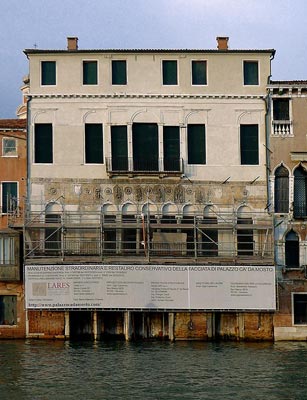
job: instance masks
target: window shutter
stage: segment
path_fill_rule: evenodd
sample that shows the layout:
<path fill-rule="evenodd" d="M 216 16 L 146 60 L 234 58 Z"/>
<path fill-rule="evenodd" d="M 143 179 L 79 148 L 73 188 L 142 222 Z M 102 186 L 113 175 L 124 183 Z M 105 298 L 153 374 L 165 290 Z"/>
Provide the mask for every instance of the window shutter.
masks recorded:
<path fill-rule="evenodd" d="M 85 124 L 85 163 L 103 164 L 103 135 L 102 124 Z"/>
<path fill-rule="evenodd" d="M 258 137 L 258 125 L 240 125 L 240 141 L 241 161 L 241 165 L 258 165 L 259 163 Z"/>
<path fill-rule="evenodd" d="M 177 76 L 177 61 L 175 60 L 164 60 L 162 65 L 163 71 L 163 85 L 177 85 L 178 81 Z"/>
<path fill-rule="evenodd" d="M 128 171 L 128 155 L 127 132 L 127 126 L 111 126 L 111 140 L 112 162 L 112 170 L 117 170 Z"/>
<path fill-rule="evenodd" d="M 134 170 L 154 171 L 158 171 L 158 124 L 142 123 L 133 123 L 133 158 Z"/>
<path fill-rule="evenodd" d="M 35 163 L 53 163 L 53 143 L 52 124 L 45 123 L 47 124 L 35 124 L 35 148 L 34 153 Z"/>
<path fill-rule="evenodd" d="M 206 164 L 206 142 L 205 129 L 205 125 L 197 124 L 188 125 L 188 164 Z"/>
<path fill-rule="evenodd" d="M 164 171 L 180 171 L 180 140 L 179 127 L 175 126 L 165 126 L 163 130 L 163 139 L 164 161 Z"/>

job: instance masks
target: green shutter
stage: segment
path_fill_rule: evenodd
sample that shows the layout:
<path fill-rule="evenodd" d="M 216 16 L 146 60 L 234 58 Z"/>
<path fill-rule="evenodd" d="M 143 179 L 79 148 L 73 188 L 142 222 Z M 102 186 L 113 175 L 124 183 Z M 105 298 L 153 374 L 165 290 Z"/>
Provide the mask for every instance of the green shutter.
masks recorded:
<path fill-rule="evenodd" d="M 102 124 L 86 124 L 85 127 L 85 163 L 99 164 L 103 164 L 103 135 Z"/>
<path fill-rule="evenodd" d="M 180 141 L 179 126 L 165 126 L 163 130 L 163 139 L 164 161 L 164 171 L 180 171 Z"/>
<path fill-rule="evenodd" d="M 52 124 L 46 123 L 44 124 L 35 124 L 35 141 L 34 146 L 35 144 L 34 159 L 35 157 L 34 163 L 53 163 L 53 151 Z"/>
<path fill-rule="evenodd" d="M 256 61 L 244 61 L 244 85 L 257 85 L 259 84 L 258 71 L 258 62 Z"/>
<path fill-rule="evenodd" d="M 259 163 L 258 137 L 258 125 L 240 125 L 240 141 L 241 161 L 241 165 L 258 165 Z"/>
<path fill-rule="evenodd" d="M 97 61 L 84 61 L 83 64 L 83 84 L 92 85 L 96 85 L 97 83 Z"/>
<path fill-rule="evenodd" d="M 56 62 L 54 61 L 42 61 L 41 66 L 42 69 L 41 74 L 41 84 L 44 85 L 56 85 Z"/>
<path fill-rule="evenodd" d="M 149 171 L 158 171 L 158 128 L 157 124 L 143 123 L 133 123 L 133 158 L 134 170 Z"/>
<path fill-rule="evenodd" d="M 111 126 L 111 140 L 112 162 L 112 170 L 117 170 L 128 171 L 128 155 L 127 132 L 127 126 Z"/>
<path fill-rule="evenodd" d="M 126 61 L 124 60 L 113 60 L 112 63 L 112 84 L 115 85 L 126 85 L 127 83 L 126 63 Z"/>
<path fill-rule="evenodd" d="M 177 61 L 175 60 L 164 60 L 162 64 L 163 72 L 163 85 L 177 85 L 178 81 L 177 76 Z"/>
<path fill-rule="evenodd" d="M 188 164 L 206 164 L 206 144 L 205 125 L 199 124 L 188 125 Z"/>
<path fill-rule="evenodd" d="M 206 67 L 206 61 L 192 61 L 192 84 L 195 85 L 205 85 L 207 84 Z"/>
<path fill-rule="evenodd" d="M 2 185 L 2 211 L 3 213 L 7 213 L 8 211 L 12 211 L 16 208 L 17 204 L 17 182 L 3 182 Z"/>

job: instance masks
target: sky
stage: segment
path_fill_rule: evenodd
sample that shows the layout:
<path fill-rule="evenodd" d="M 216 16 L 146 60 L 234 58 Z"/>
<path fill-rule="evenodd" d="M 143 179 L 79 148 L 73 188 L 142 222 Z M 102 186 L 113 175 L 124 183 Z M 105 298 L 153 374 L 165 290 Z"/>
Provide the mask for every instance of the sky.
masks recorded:
<path fill-rule="evenodd" d="M 272 80 L 307 80 L 307 0 L 301 0 L 25 0 L 0 0 L 1 23 L 0 28 L 0 118 L 16 118 L 16 110 L 22 100 L 20 89 L 23 77 L 28 74 L 28 61 L 22 50 L 36 47 L 40 49 L 66 49 L 66 37 L 71 36 L 79 37 L 79 49 L 126 49 L 136 48 L 140 49 L 155 48 L 180 49 L 216 49 L 216 36 L 229 36 L 229 49 L 276 49 L 275 58 L 272 62 Z"/>

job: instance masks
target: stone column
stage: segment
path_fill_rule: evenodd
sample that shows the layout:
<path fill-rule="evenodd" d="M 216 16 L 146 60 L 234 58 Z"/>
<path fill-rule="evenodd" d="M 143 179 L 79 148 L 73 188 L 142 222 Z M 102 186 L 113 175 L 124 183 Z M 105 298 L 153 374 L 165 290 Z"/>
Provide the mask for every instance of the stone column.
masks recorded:
<path fill-rule="evenodd" d="M 65 323 L 64 331 L 65 339 L 69 339 L 70 335 L 70 320 L 69 311 L 65 311 L 64 318 L 64 325 Z"/>
<path fill-rule="evenodd" d="M 168 313 L 168 318 L 169 334 L 169 339 L 170 341 L 174 341 L 175 340 L 174 331 L 174 313 Z"/>

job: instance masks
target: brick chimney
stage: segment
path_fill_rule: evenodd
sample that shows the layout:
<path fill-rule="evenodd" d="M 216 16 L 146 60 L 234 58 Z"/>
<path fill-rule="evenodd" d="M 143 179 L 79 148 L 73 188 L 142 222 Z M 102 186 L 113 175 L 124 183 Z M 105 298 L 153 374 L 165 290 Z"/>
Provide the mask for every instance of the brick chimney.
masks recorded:
<path fill-rule="evenodd" d="M 78 50 L 78 38 L 76 37 L 67 37 L 67 50 L 69 51 L 73 51 Z"/>
<path fill-rule="evenodd" d="M 217 42 L 217 46 L 218 50 L 228 50 L 228 43 L 229 37 L 218 37 L 216 38 Z"/>

